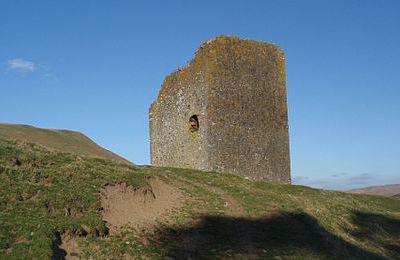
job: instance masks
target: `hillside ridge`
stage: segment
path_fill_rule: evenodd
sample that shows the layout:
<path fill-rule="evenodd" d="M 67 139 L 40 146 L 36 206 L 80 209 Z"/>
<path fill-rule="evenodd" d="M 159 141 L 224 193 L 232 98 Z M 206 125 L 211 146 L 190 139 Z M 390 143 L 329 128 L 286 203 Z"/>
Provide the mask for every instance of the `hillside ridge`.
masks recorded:
<path fill-rule="evenodd" d="M 376 195 L 390 197 L 399 197 L 400 195 L 400 184 L 388 184 L 390 185 L 372 186 L 363 188 L 353 189 L 349 190 L 348 192 L 357 194 L 361 194 Z"/>
<path fill-rule="evenodd" d="M 29 125 L 23 124 L 0 123 L 0 138 L 9 139 L 39 144 L 51 149 L 59 150 L 65 152 L 70 152 L 84 156 L 88 156 L 114 160 L 119 162 L 132 163 L 120 156 L 100 146 L 87 136 L 81 132 L 62 129 L 53 129 L 41 128 Z"/>

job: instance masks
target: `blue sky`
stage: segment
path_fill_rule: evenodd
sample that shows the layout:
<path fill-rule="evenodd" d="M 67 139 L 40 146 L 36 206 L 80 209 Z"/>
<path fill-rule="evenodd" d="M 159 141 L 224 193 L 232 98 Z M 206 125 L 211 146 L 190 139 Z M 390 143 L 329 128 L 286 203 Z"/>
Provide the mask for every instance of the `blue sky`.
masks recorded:
<path fill-rule="evenodd" d="M 139 164 L 149 164 L 148 107 L 156 97 L 164 77 L 177 68 L 186 64 L 203 41 L 222 34 L 251 38 L 278 44 L 284 49 L 286 56 L 292 167 L 292 175 L 295 183 L 334 189 L 343 189 L 400 182 L 400 29 L 400 1 L 293 1 L 75 1 L 31 1 L 5 0 L 0 2 L 0 122 L 21 123 L 48 128 L 62 128 L 82 131 L 103 146 Z"/>

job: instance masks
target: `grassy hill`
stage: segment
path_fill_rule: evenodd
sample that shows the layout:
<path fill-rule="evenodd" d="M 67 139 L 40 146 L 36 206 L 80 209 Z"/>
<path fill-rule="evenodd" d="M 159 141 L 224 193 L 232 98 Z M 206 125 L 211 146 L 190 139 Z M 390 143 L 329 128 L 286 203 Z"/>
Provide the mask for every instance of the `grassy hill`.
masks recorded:
<path fill-rule="evenodd" d="M 13 139 L 40 144 L 49 148 L 56 149 L 61 151 L 70 152 L 82 155 L 114 160 L 121 162 L 128 162 L 127 160 L 99 146 L 89 138 L 82 133 L 68 130 L 48 129 L 38 128 L 28 125 L 10 124 L 0 123 L 0 138 Z"/>
<path fill-rule="evenodd" d="M 85 157 L 72 153 L 58 151 L 34 144 L 0 138 L 0 259 L 44 259 L 70 257 L 79 257 L 85 259 L 161 259 L 168 256 L 177 259 L 252 259 L 256 258 L 295 259 L 400 259 L 400 204 L 398 199 L 314 189 L 302 186 L 273 184 L 267 182 L 249 181 L 233 175 L 180 169 L 139 166 L 102 159 Z M 125 222 L 120 216 L 130 218 L 132 222 Z"/>

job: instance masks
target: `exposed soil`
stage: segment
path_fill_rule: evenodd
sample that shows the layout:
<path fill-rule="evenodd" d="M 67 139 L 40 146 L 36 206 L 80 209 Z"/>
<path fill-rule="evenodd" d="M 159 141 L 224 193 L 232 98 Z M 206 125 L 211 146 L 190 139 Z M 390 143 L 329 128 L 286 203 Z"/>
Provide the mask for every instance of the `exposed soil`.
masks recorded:
<path fill-rule="evenodd" d="M 101 204 L 104 209 L 102 213 L 103 218 L 108 224 L 111 232 L 117 232 L 122 226 L 141 227 L 152 227 L 165 217 L 174 209 L 180 208 L 183 204 L 183 197 L 180 191 L 160 180 L 155 178 L 150 180 L 151 188 L 144 189 L 142 188 L 136 189 L 132 187 L 128 186 L 124 183 L 105 187 L 101 192 Z"/>

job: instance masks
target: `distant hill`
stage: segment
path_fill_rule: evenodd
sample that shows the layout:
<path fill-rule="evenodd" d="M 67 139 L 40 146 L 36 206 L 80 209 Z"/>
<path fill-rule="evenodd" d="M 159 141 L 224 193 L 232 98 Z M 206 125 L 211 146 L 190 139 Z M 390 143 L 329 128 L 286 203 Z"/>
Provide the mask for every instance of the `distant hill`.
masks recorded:
<path fill-rule="evenodd" d="M 109 159 L 121 162 L 132 163 L 127 160 L 109 151 L 98 145 L 82 133 L 68 130 L 48 129 L 39 128 L 27 125 L 0 123 L 0 138 L 9 139 L 13 139 L 26 142 L 36 143 L 45 146 L 45 147 L 55 149 L 66 152 L 71 152 L 79 155 L 103 158 L 104 159 Z"/>
<path fill-rule="evenodd" d="M 391 185 L 375 186 L 374 186 L 358 189 L 353 189 L 348 191 L 348 192 L 353 193 L 360 194 L 377 195 L 389 197 L 400 197 L 400 184 L 395 184 Z"/>

